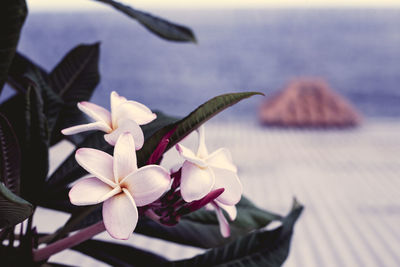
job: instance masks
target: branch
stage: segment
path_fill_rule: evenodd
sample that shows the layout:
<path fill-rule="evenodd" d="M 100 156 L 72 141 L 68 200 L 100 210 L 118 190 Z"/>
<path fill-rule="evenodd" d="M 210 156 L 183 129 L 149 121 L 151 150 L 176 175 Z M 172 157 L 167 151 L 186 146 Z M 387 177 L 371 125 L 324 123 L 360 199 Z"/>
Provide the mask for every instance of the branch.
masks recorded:
<path fill-rule="evenodd" d="M 49 258 L 52 255 L 79 244 L 83 242 L 104 231 L 105 227 L 103 221 L 102 221 L 83 229 L 77 233 L 73 235 L 60 240 L 49 245 L 41 249 L 33 250 L 33 260 L 36 262 L 42 261 Z"/>

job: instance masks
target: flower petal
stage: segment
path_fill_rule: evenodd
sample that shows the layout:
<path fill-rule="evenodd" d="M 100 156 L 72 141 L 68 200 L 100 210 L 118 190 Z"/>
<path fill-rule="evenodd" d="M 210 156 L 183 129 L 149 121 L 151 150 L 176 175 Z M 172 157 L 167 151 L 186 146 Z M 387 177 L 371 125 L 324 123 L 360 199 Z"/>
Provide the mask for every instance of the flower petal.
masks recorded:
<path fill-rule="evenodd" d="M 205 158 L 208 156 L 208 152 L 207 148 L 205 144 L 205 133 L 204 126 L 202 125 L 197 129 L 199 142 L 198 143 L 197 156 L 201 158 Z"/>
<path fill-rule="evenodd" d="M 92 123 L 74 126 L 61 130 L 62 134 L 67 135 L 72 135 L 77 133 L 86 132 L 84 131 L 99 130 L 104 132 L 108 132 L 111 130 L 109 126 L 104 122 L 100 121 L 96 122 L 94 122 Z"/>
<path fill-rule="evenodd" d="M 69 193 L 69 197 L 72 204 L 77 205 L 90 205 L 99 203 L 112 196 L 112 195 L 108 194 L 114 189 L 97 178 L 92 177 L 90 178 L 86 178 L 82 179 L 75 184 L 71 189 Z"/>
<path fill-rule="evenodd" d="M 181 190 L 182 198 L 187 202 L 191 202 L 195 200 L 199 200 L 209 193 L 212 189 L 215 181 L 214 174 L 210 168 L 200 168 L 196 165 L 188 161 L 185 161 L 182 167 L 181 184 Z"/>
<path fill-rule="evenodd" d="M 237 168 L 232 162 L 232 158 L 230 153 L 228 149 L 224 148 L 220 148 L 208 156 L 205 160 L 209 166 L 217 168 L 225 169 L 233 172 L 237 172 Z"/>
<path fill-rule="evenodd" d="M 217 218 L 219 222 L 219 226 L 221 234 L 224 238 L 226 238 L 230 236 L 230 229 L 229 224 L 224 215 L 222 211 L 219 207 L 215 205 L 216 212 Z"/>
<path fill-rule="evenodd" d="M 127 191 L 123 189 L 124 191 L 110 198 L 104 202 L 102 211 L 104 224 L 107 231 L 113 238 L 127 240 L 133 232 L 136 226 L 138 219 L 138 211 L 135 202 Z"/>
<path fill-rule="evenodd" d="M 178 144 L 175 146 L 180 155 L 186 160 L 201 167 L 205 167 L 207 166 L 206 162 L 202 159 L 198 157 L 189 149 L 180 144 Z"/>
<path fill-rule="evenodd" d="M 110 131 L 112 126 L 111 123 L 111 113 L 107 110 L 100 106 L 86 101 L 82 101 L 84 102 L 79 102 L 77 105 L 80 110 L 96 121 L 102 121 L 109 125 L 110 129 Z"/>
<path fill-rule="evenodd" d="M 75 156 L 77 162 L 87 171 L 105 183 L 111 186 L 111 187 L 115 187 L 113 169 L 113 157 L 110 155 L 102 151 L 90 148 L 81 148 L 76 151 Z"/>
<path fill-rule="evenodd" d="M 171 179 L 169 174 L 163 167 L 156 165 L 148 165 L 139 169 L 135 172 L 129 175 L 121 182 L 121 186 L 125 187 L 131 194 L 138 207 L 143 206 L 149 204 L 153 202 L 163 195 L 168 188 L 169 188 Z"/>
<path fill-rule="evenodd" d="M 124 118 L 130 119 L 135 121 L 140 125 L 148 124 L 149 122 L 153 121 L 157 117 L 155 113 L 154 113 L 146 106 L 138 102 L 134 101 L 128 101 L 126 102 L 121 104 L 117 107 L 115 111 L 115 115 L 117 120 Z"/>
<path fill-rule="evenodd" d="M 114 164 L 113 166 L 115 181 L 117 183 L 131 173 L 137 170 L 137 162 L 135 146 L 134 139 L 130 133 L 123 133 L 118 139 L 115 146 L 114 151 Z"/>
<path fill-rule="evenodd" d="M 227 212 L 231 221 L 235 220 L 237 215 L 237 209 L 235 205 L 226 205 L 222 203 L 217 200 L 215 200 L 215 204 L 216 202 L 218 206 Z"/>
<path fill-rule="evenodd" d="M 143 146 L 144 140 L 144 136 L 142 130 L 138 124 L 135 121 L 126 119 L 122 119 L 118 121 L 118 122 L 119 127 L 112 132 L 108 134 L 104 135 L 105 140 L 111 145 L 115 145 L 120 135 L 124 133 L 129 132 L 133 136 L 135 144 L 135 149 L 138 150 Z"/>
<path fill-rule="evenodd" d="M 215 176 L 215 183 L 214 188 L 223 188 L 226 190 L 216 199 L 224 204 L 229 205 L 233 205 L 237 204 L 240 200 L 243 190 L 242 185 L 236 173 L 231 171 L 226 170 L 217 168 L 212 168 Z"/>
<path fill-rule="evenodd" d="M 127 102 L 127 99 L 124 97 L 119 95 L 117 92 L 113 91 L 110 96 L 111 110 L 112 122 L 113 128 L 116 128 L 117 119 L 118 119 L 116 115 L 117 107 L 123 103 Z"/>

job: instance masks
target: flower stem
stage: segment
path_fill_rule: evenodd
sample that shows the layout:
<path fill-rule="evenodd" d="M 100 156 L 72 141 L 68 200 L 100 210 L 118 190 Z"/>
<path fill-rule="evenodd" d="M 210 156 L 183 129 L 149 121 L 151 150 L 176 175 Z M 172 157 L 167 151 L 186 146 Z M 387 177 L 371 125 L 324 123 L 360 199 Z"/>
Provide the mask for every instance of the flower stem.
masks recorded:
<path fill-rule="evenodd" d="M 41 249 L 33 250 L 33 260 L 36 262 L 42 261 L 48 258 L 52 255 L 79 244 L 83 242 L 104 231 L 105 227 L 103 221 L 100 222 L 83 229 L 77 233 L 73 235 L 60 240 L 49 245 Z"/>
<path fill-rule="evenodd" d="M 159 216 L 156 214 L 155 213 L 153 210 L 150 209 L 146 211 L 145 214 L 148 217 L 154 221 L 158 223 L 160 222 L 160 216 Z"/>

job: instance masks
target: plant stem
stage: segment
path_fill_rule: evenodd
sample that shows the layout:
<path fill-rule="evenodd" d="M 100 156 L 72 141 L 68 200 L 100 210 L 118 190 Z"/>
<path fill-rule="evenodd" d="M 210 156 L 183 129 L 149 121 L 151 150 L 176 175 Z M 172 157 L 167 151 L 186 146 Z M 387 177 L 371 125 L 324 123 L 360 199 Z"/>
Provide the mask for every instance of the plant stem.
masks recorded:
<path fill-rule="evenodd" d="M 33 260 L 36 262 L 42 261 L 48 258 L 52 255 L 79 244 L 83 242 L 104 231 L 105 227 L 103 221 L 95 224 L 81 230 L 77 233 L 73 235 L 60 240 L 49 245 L 41 249 L 33 250 Z"/>
<path fill-rule="evenodd" d="M 145 214 L 147 217 L 158 223 L 160 223 L 160 216 L 159 216 L 156 214 L 155 213 L 153 210 L 150 209 L 146 211 Z"/>

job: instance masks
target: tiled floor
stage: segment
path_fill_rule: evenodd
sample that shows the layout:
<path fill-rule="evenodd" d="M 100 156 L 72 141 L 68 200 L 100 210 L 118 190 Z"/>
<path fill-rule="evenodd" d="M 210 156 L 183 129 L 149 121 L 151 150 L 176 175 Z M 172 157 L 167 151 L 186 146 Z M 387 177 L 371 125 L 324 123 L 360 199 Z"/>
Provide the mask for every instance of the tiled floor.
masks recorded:
<path fill-rule="evenodd" d="M 260 127 L 255 123 L 222 123 L 211 122 L 206 125 L 206 140 L 210 151 L 222 146 L 229 148 L 239 169 L 239 174 L 244 186 L 244 193 L 260 207 L 284 214 L 289 210 L 293 196 L 305 205 L 305 210 L 296 226 L 290 255 L 284 266 L 319 266 L 400 266 L 400 121 L 381 121 L 367 121 L 362 127 L 351 130 L 286 130 Z M 164 256 L 173 259 L 189 257 L 203 251 L 195 248 L 185 248 L 175 245 L 171 246 L 161 241 L 157 241 L 135 234 L 129 242 L 139 247 L 150 248 L 155 252 L 163 252 Z M 58 261 L 81 266 L 101 266 L 88 258 L 82 258 L 79 253 L 63 252 L 53 257 L 51 261 Z M 55 224 L 60 224 L 66 219 L 65 215 L 53 216 L 49 211 L 41 210 L 35 221 L 41 225 L 38 230 L 48 231 L 57 227 L 49 224 L 42 226 L 51 215 Z M 59 157 L 58 151 L 67 149 L 66 145 L 51 152 L 55 157 Z M 174 165 L 174 156 L 170 155 L 165 164 Z M 187 143 L 193 143 L 195 138 L 188 138 Z M 106 234 L 102 234 L 100 238 L 108 238 Z"/>

